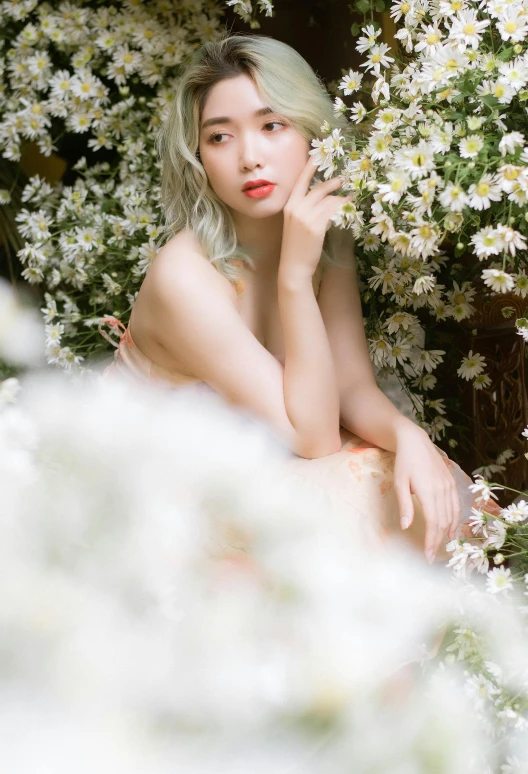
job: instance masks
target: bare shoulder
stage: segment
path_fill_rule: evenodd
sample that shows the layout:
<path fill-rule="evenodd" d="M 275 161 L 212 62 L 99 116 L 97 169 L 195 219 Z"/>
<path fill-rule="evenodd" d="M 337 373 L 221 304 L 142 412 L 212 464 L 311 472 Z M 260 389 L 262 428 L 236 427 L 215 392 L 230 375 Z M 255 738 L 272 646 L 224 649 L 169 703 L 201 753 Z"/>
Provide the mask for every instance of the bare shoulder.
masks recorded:
<path fill-rule="evenodd" d="M 149 271 L 145 282 L 153 292 L 164 292 L 167 288 L 167 284 L 174 289 L 186 287 L 188 282 L 204 282 L 208 285 L 212 283 L 218 290 L 230 288 L 230 282 L 219 273 L 206 256 L 196 236 L 189 230 L 182 230 L 167 241 L 157 254 Z"/>

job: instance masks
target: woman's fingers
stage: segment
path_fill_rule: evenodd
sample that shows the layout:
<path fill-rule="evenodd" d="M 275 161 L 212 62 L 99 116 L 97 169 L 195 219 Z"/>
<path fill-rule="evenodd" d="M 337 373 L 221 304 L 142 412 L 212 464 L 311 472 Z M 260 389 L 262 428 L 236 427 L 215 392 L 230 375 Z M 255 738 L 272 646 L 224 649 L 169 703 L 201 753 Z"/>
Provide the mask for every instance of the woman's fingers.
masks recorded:
<path fill-rule="evenodd" d="M 314 164 L 312 157 L 309 158 L 305 167 L 301 172 L 293 187 L 288 201 L 291 202 L 304 198 L 307 192 L 311 180 L 317 169 L 317 164 Z"/>

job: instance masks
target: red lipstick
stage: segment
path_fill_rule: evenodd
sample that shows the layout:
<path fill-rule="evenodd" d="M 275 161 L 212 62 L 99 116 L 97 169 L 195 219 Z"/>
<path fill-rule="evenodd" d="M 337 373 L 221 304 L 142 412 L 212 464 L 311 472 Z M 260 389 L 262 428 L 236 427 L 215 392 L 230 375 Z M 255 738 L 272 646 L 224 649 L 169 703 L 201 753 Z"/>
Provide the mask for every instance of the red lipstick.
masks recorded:
<path fill-rule="evenodd" d="M 262 198 L 272 193 L 276 185 L 264 179 L 257 179 L 245 183 L 242 190 L 249 198 Z"/>

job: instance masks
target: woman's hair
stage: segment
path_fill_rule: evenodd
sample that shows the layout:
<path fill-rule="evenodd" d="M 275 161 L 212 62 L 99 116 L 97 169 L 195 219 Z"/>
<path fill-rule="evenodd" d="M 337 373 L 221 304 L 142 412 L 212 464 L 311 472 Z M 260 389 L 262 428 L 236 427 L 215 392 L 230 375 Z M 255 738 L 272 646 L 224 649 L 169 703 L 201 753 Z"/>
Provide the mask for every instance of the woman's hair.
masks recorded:
<path fill-rule="evenodd" d="M 161 191 L 167 239 L 186 227 L 193 232 L 209 259 L 223 275 L 232 280 L 239 279 L 243 271 L 230 263 L 235 257 L 254 267 L 251 252 L 238 245 L 233 220 L 228 209 L 211 188 L 198 152 L 201 117 L 207 96 L 214 85 L 224 79 L 244 75 L 251 77 L 262 97 L 273 110 L 284 117 L 308 142 L 321 135 L 321 127 L 325 121 L 333 128 L 344 128 L 348 122 L 340 115 L 335 114 L 332 101 L 323 84 L 305 59 L 289 45 L 267 36 L 232 34 L 215 41 L 205 43 L 194 52 L 176 84 L 169 113 L 157 135 L 157 147 L 161 162 Z M 321 257 L 327 262 L 332 262 L 325 248 L 332 227 L 327 233 Z"/>

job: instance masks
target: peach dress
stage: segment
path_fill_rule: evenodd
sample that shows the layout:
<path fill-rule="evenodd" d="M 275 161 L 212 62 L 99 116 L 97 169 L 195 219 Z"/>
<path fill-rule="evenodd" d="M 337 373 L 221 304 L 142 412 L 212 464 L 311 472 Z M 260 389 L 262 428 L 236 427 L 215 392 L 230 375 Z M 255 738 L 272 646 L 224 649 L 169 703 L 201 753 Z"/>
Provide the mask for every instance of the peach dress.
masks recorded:
<path fill-rule="evenodd" d="M 365 537 L 373 546 L 389 534 L 401 534 L 415 546 L 424 549 L 425 523 L 422 508 L 416 496 L 412 496 L 414 507 L 414 520 L 410 529 L 402 533 L 399 523 L 399 509 L 394 488 L 394 453 L 375 446 L 341 426 L 341 448 L 338 452 L 312 460 L 299 457 L 292 452 L 292 457 L 286 461 L 291 473 L 312 485 L 339 506 L 354 514 L 365 526 Z M 106 316 L 99 323 L 99 331 L 116 349 L 113 362 L 104 370 L 103 377 L 145 381 L 170 389 L 185 387 L 213 390 L 199 379 L 162 366 L 154 362 L 138 349 L 127 327 L 114 316 Z M 459 529 L 470 517 L 473 497 L 468 485 L 472 482 L 468 475 L 440 449 L 436 447 L 445 464 L 455 479 L 461 506 Z M 317 297 L 321 283 L 323 266 L 321 262 L 313 277 L 314 291 Z M 115 342 L 103 328 L 105 324 L 119 331 L 119 344 Z M 244 293 L 244 280 L 234 283 L 238 294 Z M 441 549 L 437 559 L 445 559 L 448 555 Z"/>

